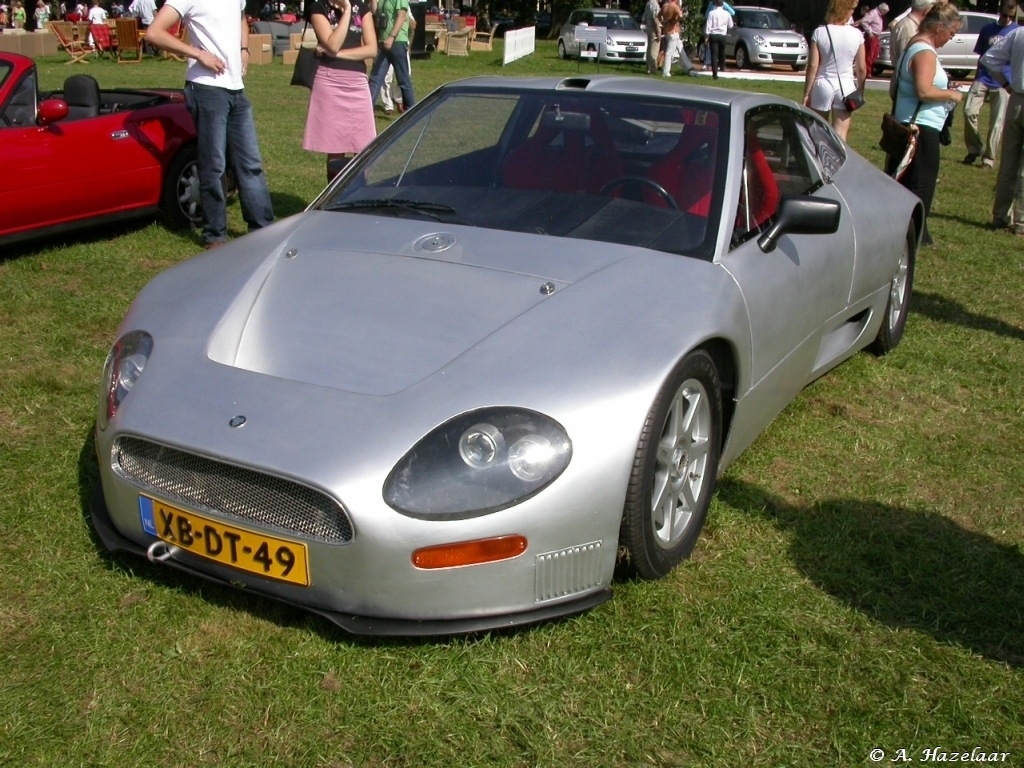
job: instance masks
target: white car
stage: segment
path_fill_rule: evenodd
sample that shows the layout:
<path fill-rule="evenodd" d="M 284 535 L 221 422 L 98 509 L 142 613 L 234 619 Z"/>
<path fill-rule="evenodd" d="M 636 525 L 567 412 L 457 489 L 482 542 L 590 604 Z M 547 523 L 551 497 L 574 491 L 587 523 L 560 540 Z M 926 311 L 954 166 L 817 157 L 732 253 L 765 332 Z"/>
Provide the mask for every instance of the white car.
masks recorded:
<path fill-rule="evenodd" d="M 735 60 L 737 69 L 768 67 L 776 65 L 789 65 L 795 72 L 806 69 L 809 51 L 807 42 L 803 35 L 794 30 L 789 20 L 778 10 L 762 7 L 735 6 L 734 25 L 728 32 L 726 44 L 726 55 Z"/>
<path fill-rule="evenodd" d="M 997 21 L 998 17 L 993 14 L 961 11 L 960 15 L 962 20 L 960 31 L 947 43 L 938 50 L 939 60 L 944 69 L 957 78 L 966 77 L 969 72 L 977 68 L 978 56 L 975 51 L 979 32 L 985 25 Z M 894 68 L 894 63 L 891 56 L 890 33 L 886 30 L 880 37 L 880 53 L 872 69 L 872 75 L 877 77 Z"/>
<path fill-rule="evenodd" d="M 561 29 L 558 41 L 558 49 L 559 57 L 565 59 L 579 55 L 581 49 L 594 51 L 601 62 L 644 61 L 647 53 L 647 36 L 636 21 L 625 11 L 600 8 L 574 10 Z M 581 42 L 576 35 L 578 27 L 590 27 L 603 28 L 606 32 L 603 41 L 585 40 Z"/>

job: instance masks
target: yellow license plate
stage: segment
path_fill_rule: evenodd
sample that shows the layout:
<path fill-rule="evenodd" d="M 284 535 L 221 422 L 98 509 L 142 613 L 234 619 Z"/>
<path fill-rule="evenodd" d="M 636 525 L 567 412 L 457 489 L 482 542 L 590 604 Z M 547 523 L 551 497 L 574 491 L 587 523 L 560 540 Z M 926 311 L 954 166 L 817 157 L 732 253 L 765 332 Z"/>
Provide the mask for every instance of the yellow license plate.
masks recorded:
<path fill-rule="evenodd" d="M 147 496 L 139 495 L 140 518 L 146 532 L 172 545 L 201 557 L 250 573 L 303 586 L 309 586 L 308 556 L 306 544 L 257 533 L 186 511 Z"/>

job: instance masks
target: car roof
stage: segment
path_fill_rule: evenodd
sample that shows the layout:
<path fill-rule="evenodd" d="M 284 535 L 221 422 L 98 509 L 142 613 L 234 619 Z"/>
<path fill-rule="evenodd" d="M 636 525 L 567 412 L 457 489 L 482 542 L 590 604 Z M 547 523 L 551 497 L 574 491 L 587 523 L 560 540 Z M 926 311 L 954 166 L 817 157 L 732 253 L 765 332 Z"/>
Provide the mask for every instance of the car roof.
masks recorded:
<path fill-rule="evenodd" d="M 698 84 L 667 82 L 661 80 L 610 74 L 606 75 L 597 74 L 565 77 L 519 77 L 483 76 L 454 81 L 443 85 L 439 89 L 454 89 L 507 90 L 538 93 L 546 91 L 665 98 L 676 100 L 703 102 L 710 106 L 735 107 L 743 110 L 765 103 L 787 103 L 786 100 L 767 94 L 721 88 Z"/>
<path fill-rule="evenodd" d="M 620 9 L 614 9 L 598 7 L 574 9 L 574 12 L 584 12 L 599 13 L 609 15 L 615 14 L 620 15 L 629 15 L 628 11 Z"/>

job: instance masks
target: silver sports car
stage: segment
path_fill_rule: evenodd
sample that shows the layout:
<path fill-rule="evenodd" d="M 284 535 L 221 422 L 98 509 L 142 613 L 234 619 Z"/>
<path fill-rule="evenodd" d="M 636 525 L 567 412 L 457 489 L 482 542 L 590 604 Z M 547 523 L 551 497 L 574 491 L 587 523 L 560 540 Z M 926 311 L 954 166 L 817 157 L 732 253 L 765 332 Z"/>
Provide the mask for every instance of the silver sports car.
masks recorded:
<path fill-rule="evenodd" d="M 779 97 L 627 77 L 598 76 L 563 79 L 481 78 L 444 85 L 391 126 L 302 213 L 168 270 L 143 289 L 124 320 L 105 365 L 95 433 L 103 492 L 95 494 L 92 519 L 104 546 L 303 607 L 355 633 L 441 635 L 517 625 L 584 611 L 609 598 L 616 572 L 662 578 L 692 551 L 704 522 L 718 475 L 809 382 L 866 346 L 882 354 L 899 343 L 907 315 L 923 208 L 919 200 L 845 145 L 821 118 Z"/>

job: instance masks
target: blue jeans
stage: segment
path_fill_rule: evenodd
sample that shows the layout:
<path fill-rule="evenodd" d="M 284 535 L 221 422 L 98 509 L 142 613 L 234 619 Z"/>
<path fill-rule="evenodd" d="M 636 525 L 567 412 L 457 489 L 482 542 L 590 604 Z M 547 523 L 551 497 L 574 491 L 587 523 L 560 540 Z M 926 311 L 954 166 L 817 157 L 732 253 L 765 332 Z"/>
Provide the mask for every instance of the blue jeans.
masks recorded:
<path fill-rule="evenodd" d="M 414 105 L 415 101 L 409 66 L 408 43 L 402 42 L 394 42 L 389 50 L 381 45 L 371 71 L 370 80 L 371 104 L 375 105 L 382 89 L 388 72 L 389 65 L 394 67 L 394 75 L 398 82 L 404 106 L 407 110 Z"/>
<path fill-rule="evenodd" d="M 274 215 L 257 139 L 251 104 L 242 90 L 232 91 L 217 87 L 188 83 L 185 90 L 186 102 L 197 127 L 197 160 L 203 223 L 202 234 L 205 243 L 223 242 L 227 237 L 226 197 L 222 180 L 230 157 L 238 189 L 243 217 L 251 231 L 272 224 Z"/>

